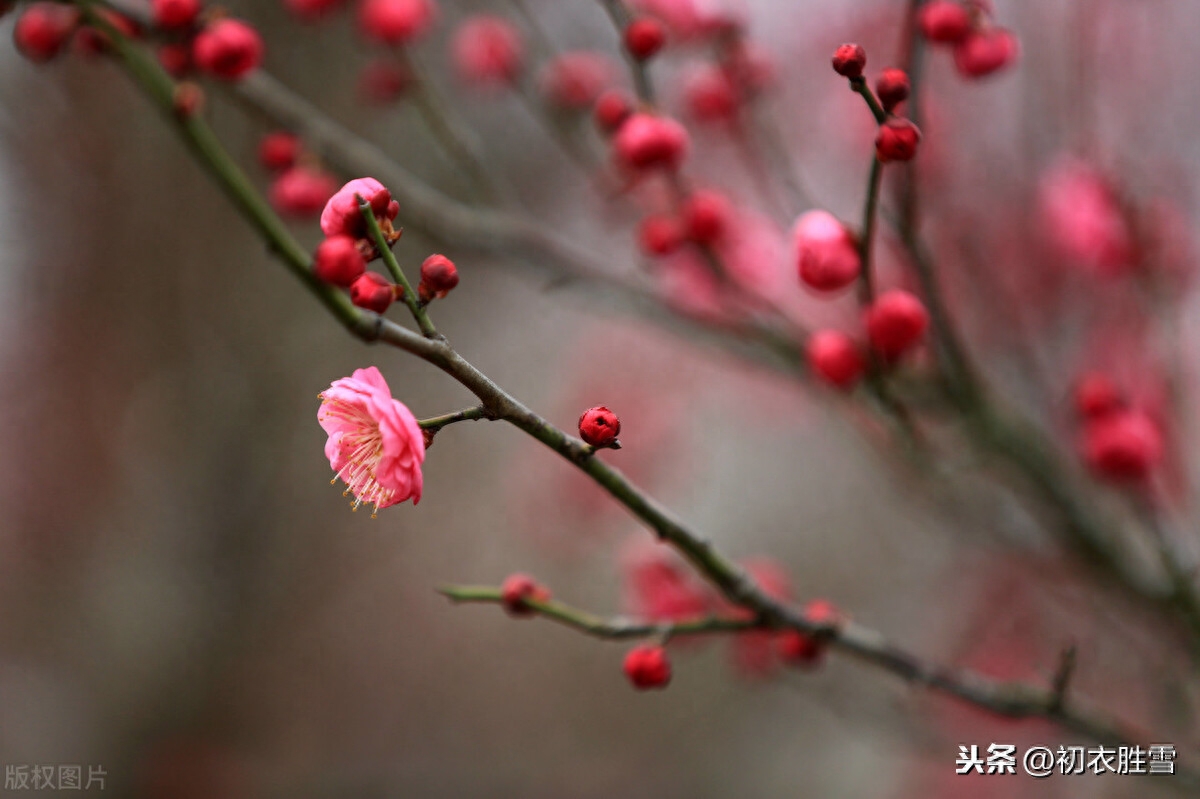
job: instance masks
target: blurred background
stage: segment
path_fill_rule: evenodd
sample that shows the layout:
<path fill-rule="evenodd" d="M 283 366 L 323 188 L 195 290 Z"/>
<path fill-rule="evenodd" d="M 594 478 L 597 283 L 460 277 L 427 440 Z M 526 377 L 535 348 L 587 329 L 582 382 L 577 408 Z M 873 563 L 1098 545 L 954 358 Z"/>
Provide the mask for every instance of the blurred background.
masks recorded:
<path fill-rule="evenodd" d="M 499 423 L 448 427 L 428 454 L 421 505 L 351 515 L 323 457 L 316 397 L 331 381 L 374 363 L 419 418 L 470 405 L 465 391 L 421 361 L 347 337 L 283 271 L 114 64 L 73 56 L 39 67 L 0 47 L 0 436 L 0 763 L 103 765 L 109 794 L 154 797 L 769 797 L 820 796 L 1129 797 L 1172 793 L 1148 777 L 954 777 L 959 743 L 1090 744 L 1051 724 L 994 720 L 834 654 L 822 669 L 747 671 L 726 639 L 678 649 L 670 690 L 635 694 L 620 671 L 625 645 L 589 639 L 541 620 L 513 621 L 493 606 L 450 606 L 434 589 L 449 582 L 498 584 L 511 571 L 530 571 L 567 602 L 603 613 L 626 609 L 624 565 L 650 535 L 540 445 Z M 581 292 L 412 233 L 396 249 L 409 267 L 436 250 L 456 259 L 463 281 L 435 316 L 460 351 L 522 400 L 567 429 L 586 406 L 606 404 L 622 416 L 624 450 L 605 454 L 737 558 L 772 557 L 789 575 L 796 600 L 824 597 L 922 655 L 1008 678 L 1047 682 L 1064 648 L 1078 647 L 1077 694 L 1194 752 L 1196 684 L 1178 629 L 1082 568 L 1012 497 L 976 477 L 960 481 L 951 496 L 899 468 L 824 394 L 628 315 L 597 307 Z M 1021 38 L 1020 63 L 985 82 L 962 81 L 943 51 L 928 55 L 928 214 L 942 255 L 967 329 L 1016 403 L 1038 407 L 1053 428 L 1075 373 L 1121 348 L 1083 329 L 1124 302 L 1122 286 L 1056 276 L 1030 222 L 1041 176 L 1067 156 L 1090 158 L 1137 196 L 1170 202 L 1184 230 L 1194 222 L 1197 8 L 1169 0 L 996 0 L 995 17 Z M 904 2 L 755 0 L 747 9 L 748 29 L 779 69 L 770 106 L 814 201 L 846 220 L 858 218 L 873 133 L 869 116 L 827 66 L 832 47 L 850 39 L 865 44 L 873 69 L 895 57 Z M 597 198 L 546 134 L 510 98 L 465 94 L 445 69 L 444 42 L 455 21 L 490 4 L 445 1 L 438 30 L 417 49 L 537 219 L 614 262 L 635 262 L 631 210 Z M 346 13 L 317 26 L 299 24 L 275 1 L 229 4 L 265 34 L 270 72 L 434 185 L 461 190 L 403 100 L 386 108 L 362 106 L 354 86 L 369 56 Z M 600 5 L 531 2 L 536 16 L 559 45 L 619 52 Z M 747 198 L 753 192 L 721 132 L 700 128 L 692 166 L 699 178 Z M 252 170 L 263 123 L 214 90 L 206 111 L 229 147 Z M 1191 385 L 1193 306 L 1183 280 L 1171 286 L 1175 377 Z M 1050 374 L 1040 395 L 1019 380 L 1026 347 L 1045 354 Z M 660 69 L 668 107 L 689 64 L 685 54 Z M 827 314 L 792 281 L 786 302 Z M 879 245 L 885 282 L 904 266 Z M 987 265 L 1000 290 L 974 280 L 971 264 Z M 318 241 L 316 224 L 296 225 L 306 245 Z"/>

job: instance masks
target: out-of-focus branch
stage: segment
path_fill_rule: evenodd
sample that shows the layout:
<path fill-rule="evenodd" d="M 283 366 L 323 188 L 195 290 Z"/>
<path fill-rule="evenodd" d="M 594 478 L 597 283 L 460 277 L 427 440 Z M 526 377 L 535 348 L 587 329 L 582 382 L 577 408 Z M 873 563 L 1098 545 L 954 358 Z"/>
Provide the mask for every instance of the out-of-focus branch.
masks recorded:
<path fill-rule="evenodd" d="M 396 56 L 405 72 L 412 77 L 413 83 L 410 92 L 416 107 L 433 138 L 484 201 L 489 203 L 494 202 L 500 197 L 500 193 L 484 164 L 484 157 L 471 129 L 457 120 L 451 113 L 448 106 L 431 81 L 427 72 L 415 57 L 402 46 L 395 49 Z"/>
<path fill-rule="evenodd" d="M 1036 425 L 1005 406 L 989 391 L 969 355 L 947 308 L 933 259 L 919 234 L 919 204 L 915 161 L 909 161 L 900 187 L 898 235 L 913 265 L 930 312 L 936 350 L 941 365 L 946 393 L 963 417 L 965 432 L 975 447 L 1009 466 L 1020 476 L 1031 495 L 1056 514 L 1063 536 L 1090 565 L 1115 578 L 1120 586 L 1172 612 L 1186 624 L 1194 643 L 1200 642 L 1200 590 L 1190 575 L 1180 574 L 1169 558 L 1164 562 L 1171 589 L 1166 592 L 1146 584 L 1131 573 L 1120 545 L 1122 530 L 1097 512 L 1095 504 L 1060 454 L 1058 446 Z M 902 54 L 910 78 L 909 115 L 914 121 L 920 118 L 920 92 L 923 84 L 925 48 L 915 19 L 921 0 L 911 0 L 906 14 L 908 43 Z M 856 87 L 870 103 L 870 88 Z"/>
<path fill-rule="evenodd" d="M 638 99 L 648 107 L 656 106 L 656 97 L 654 87 L 650 79 L 646 62 L 634 57 L 622 44 L 621 49 L 633 80 Z M 619 36 L 623 34 L 633 19 L 633 15 L 621 0 L 600 0 Z"/>
<path fill-rule="evenodd" d="M 632 313 L 669 329 L 694 342 L 712 344 L 777 370 L 795 373 L 801 361 L 798 340 L 787 332 L 752 320 L 733 322 L 698 318 L 666 309 L 657 294 L 641 280 L 621 275 L 591 253 L 582 249 L 542 225 L 503 211 L 471 207 L 457 201 L 425 183 L 374 144 L 354 134 L 262 70 L 240 81 L 231 91 L 250 108 L 280 126 L 296 132 L 330 163 L 348 175 L 373 175 L 387 185 L 403 209 L 406 223 L 432 238 L 458 248 L 499 257 L 518 266 L 551 276 L 557 285 L 577 285 L 587 290 L 588 299 L 627 314 Z"/>
<path fill-rule="evenodd" d="M 1069 700 L 1066 689 L 1075 664 L 1074 648 L 1067 649 L 1050 685 L 1046 687 L 1017 682 L 999 681 L 965 669 L 951 669 L 927 662 L 890 644 L 882 634 L 850 621 L 834 624 L 814 624 L 801 616 L 789 615 L 775 620 L 711 618 L 667 624 L 640 623 L 625 618 L 606 618 L 559 602 L 528 599 L 523 602 L 537 614 L 591 636 L 603 639 L 620 640 L 691 634 L 735 634 L 755 629 L 793 629 L 815 637 L 859 660 L 881 668 L 911 682 L 961 699 L 975 706 L 1009 718 L 1045 718 L 1083 736 L 1111 745 L 1134 745 L 1150 740 L 1147 733 L 1123 722 L 1114 720 Z M 439 591 L 454 602 L 502 604 L 504 592 L 496 586 L 447 586 Z M 1179 764 L 1176 777 L 1181 789 L 1193 789 L 1200 781 L 1197 771 Z"/>

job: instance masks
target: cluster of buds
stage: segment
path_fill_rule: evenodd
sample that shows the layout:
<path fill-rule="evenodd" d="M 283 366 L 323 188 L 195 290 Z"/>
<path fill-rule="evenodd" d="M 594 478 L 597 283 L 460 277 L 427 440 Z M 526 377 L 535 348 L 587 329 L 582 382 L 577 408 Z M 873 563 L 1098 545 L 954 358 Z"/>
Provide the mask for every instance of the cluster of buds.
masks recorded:
<path fill-rule="evenodd" d="M 670 255 L 689 242 L 704 248 L 715 247 L 725 240 L 733 225 L 735 210 L 733 204 L 723 193 L 710 189 L 700 189 L 691 193 L 681 204 L 677 215 L 672 213 L 654 213 L 643 218 L 638 228 L 637 239 L 640 249 L 648 255 L 658 257 Z"/>
<path fill-rule="evenodd" d="M 418 42 L 428 34 L 439 18 L 439 9 L 433 0 L 358 0 L 356 10 L 357 26 L 360 34 L 369 43 L 389 48 L 403 47 Z M 414 78 L 402 61 L 390 54 L 371 61 L 360 72 L 359 93 L 364 101 L 374 104 L 391 102 L 403 94 L 412 84 Z M 347 0 L 284 0 L 284 6 L 305 24 L 329 19 L 333 13 L 348 5 Z"/>
<path fill-rule="evenodd" d="M 349 182 L 328 199 L 321 214 L 321 228 L 326 237 L 316 249 L 313 264 L 314 275 L 323 282 L 347 289 L 354 305 L 383 314 L 394 301 L 404 296 L 404 289 L 380 274 L 367 269 L 368 263 L 381 256 L 360 206 L 360 200 L 369 207 L 385 243 L 389 247 L 399 240 L 401 232 L 392 225 L 399 212 L 399 206 L 387 188 L 374 178 L 360 178 Z M 458 284 L 459 278 L 455 264 L 443 255 L 437 254 L 428 257 L 422 264 L 418 289 L 419 299 L 422 304 L 444 297 Z M 282 163 L 289 147 L 282 141 L 272 141 L 270 147 L 264 146 L 260 154 L 266 163 L 268 152 Z"/>
<path fill-rule="evenodd" d="M 320 167 L 315 158 L 305 151 L 301 140 L 291 132 L 277 131 L 268 134 L 261 140 L 258 153 L 260 164 L 274 176 L 269 195 L 273 207 L 282 215 L 298 219 L 312 218 L 320 214 L 337 189 L 336 181 L 330 174 Z"/>
<path fill-rule="evenodd" d="M 198 72 L 223 81 L 241 80 L 261 65 L 264 54 L 263 40 L 255 28 L 246 22 L 226 16 L 218 10 L 205 12 L 200 0 L 151 0 L 151 16 L 155 29 L 166 41 L 158 47 L 158 57 L 161 65 L 174 77 L 181 79 Z"/>
<path fill-rule="evenodd" d="M 862 242 L 849 227 L 824 210 L 812 210 L 800 216 L 792 227 L 792 248 L 801 284 L 821 296 L 838 295 L 860 279 L 863 268 Z M 911 160 L 915 155 L 921 134 L 913 123 L 895 113 L 910 95 L 910 79 L 902 69 L 884 69 L 877 78 L 873 94 L 865 80 L 866 52 L 859 44 L 840 45 L 831 57 L 834 71 L 850 80 L 852 87 L 872 103 L 877 100 L 882 118 L 876 137 L 876 157 L 880 163 Z M 913 350 L 922 341 L 929 324 L 929 314 L 919 299 L 904 290 L 890 290 L 875 298 L 862 310 L 867 348 L 881 366 L 892 363 Z M 807 341 L 805 354 L 808 365 L 817 377 L 837 389 L 850 390 L 859 382 L 872 361 L 850 335 L 837 329 L 816 330 Z"/>
<path fill-rule="evenodd" d="M 891 68 L 881 72 L 876 84 L 876 96 L 886 116 L 880 123 L 876 138 L 876 157 L 882 162 L 911 160 L 916 154 L 921 135 L 920 130 L 908 119 L 894 114 L 896 107 L 909 97 L 910 80 L 903 70 Z M 831 59 L 834 71 L 848 79 L 856 90 L 866 94 L 871 94 L 865 80 L 866 52 L 860 45 L 850 43 L 839 46 Z"/>
<path fill-rule="evenodd" d="M 918 23 L 923 36 L 933 43 L 952 47 L 956 69 L 966 78 L 979 78 L 999 71 L 1013 63 L 1019 55 L 1019 43 L 1011 31 L 993 24 L 989 4 L 976 0 L 932 0 L 921 7 Z"/>
<path fill-rule="evenodd" d="M 844 224 L 825 211 L 815 210 L 803 214 L 793 227 L 792 237 L 798 272 L 802 284 L 825 297 L 846 289 L 858 279 L 862 267 L 857 238 Z M 921 301 L 909 292 L 897 289 L 881 293 L 864 311 L 864 325 L 868 347 L 884 362 L 894 362 L 915 348 L 926 334 L 930 316 Z M 868 360 L 865 354 L 849 335 L 840 330 L 815 330 L 806 343 L 806 359 L 814 374 L 828 384 L 843 390 L 851 390 L 865 373 Z"/>
<path fill-rule="evenodd" d="M 226 81 L 239 80 L 259 66 L 263 57 L 263 42 L 255 29 L 246 23 L 214 13 L 202 15 L 201 0 L 152 0 L 151 21 L 159 38 L 165 40 L 158 50 L 159 63 L 175 78 L 181 79 L 198 72 Z M 112 33 L 128 39 L 142 39 L 143 29 L 131 18 L 110 8 L 92 7 L 89 20 L 73 6 L 50 2 L 33 2 L 23 8 L 14 25 L 14 43 L 20 53 L 35 63 L 45 63 L 62 54 L 70 43 L 75 52 L 85 56 L 96 56 L 108 53 L 113 49 Z M 204 93 L 197 84 L 187 81 L 177 86 L 173 100 L 175 112 L 182 118 L 194 116 L 203 107 Z"/>
<path fill-rule="evenodd" d="M 745 104 L 759 94 L 774 81 L 776 71 L 774 63 L 764 52 L 747 43 L 745 39 L 737 38 L 718 48 L 716 60 L 695 65 L 685 73 L 682 88 L 683 100 L 690 116 L 700 122 L 713 123 L 736 123 Z"/>
<path fill-rule="evenodd" d="M 85 56 L 101 55 L 110 51 L 112 43 L 106 30 L 110 28 L 126 38 L 139 38 L 142 34 L 140 26 L 127 16 L 108 8 L 97 8 L 92 13 L 101 20 L 98 26 L 84 23 L 83 16 L 77 8 L 53 2 L 35 2 L 26 6 L 18 17 L 14 26 L 13 37 L 17 50 L 33 63 L 44 63 L 52 60 L 64 52 L 69 44 L 76 53 Z M 5 11 L 7 7 L 0 7 L 0 12 Z"/>
<path fill-rule="evenodd" d="M 379 274 L 367 271 L 367 263 L 381 255 L 369 235 L 367 223 L 359 209 L 359 197 L 367 202 L 389 246 L 399 239 L 400 235 L 391 224 L 399 213 L 399 205 L 384 186 L 373 178 L 360 178 L 349 182 L 330 197 L 321 214 L 321 227 L 326 237 L 315 252 L 313 270 L 317 278 L 327 283 L 349 289 L 351 301 L 358 306 L 382 314 L 404 291 Z"/>
<path fill-rule="evenodd" d="M 1085 463 L 1098 478 L 1114 483 L 1129 485 L 1143 484 L 1163 461 L 1165 448 L 1161 426 L 1151 413 L 1143 409 L 1131 407 L 1123 393 L 1107 375 L 1093 372 L 1079 380 L 1075 388 L 1075 406 L 1082 428 L 1080 448 Z"/>

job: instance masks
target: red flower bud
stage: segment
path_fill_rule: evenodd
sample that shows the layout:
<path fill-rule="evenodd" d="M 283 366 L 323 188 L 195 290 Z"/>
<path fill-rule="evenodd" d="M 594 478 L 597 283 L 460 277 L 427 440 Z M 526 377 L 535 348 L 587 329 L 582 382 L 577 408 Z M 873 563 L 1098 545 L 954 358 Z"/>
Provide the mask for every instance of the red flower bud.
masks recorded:
<path fill-rule="evenodd" d="M 882 71 L 876 82 L 876 93 L 881 104 L 886 111 L 891 112 L 895 107 L 908 98 L 910 91 L 910 78 L 904 70 L 895 68 L 889 68 Z"/>
<path fill-rule="evenodd" d="M 519 32 L 516 27 L 502 17 L 487 15 L 476 15 L 466 20 L 458 29 L 454 36 L 451 48 L 457 74 L 464 82 L 474 85 L 502 85 L 514 83 L 520 75 L 524 59 L 524 46 Z"/>
<path fill-rule="evenodd" d="M 14 42 L 17 50 L 29 60 L 38 63 L 49 61 L 61 52 L 78 23 L 79 15 L 74 8 L 50 2 L 38 2 L 29 5 L 17 18 L 13 32 Z"/>
<path fill-rule="evenodd" d="M 268 134 L 261 140 L 258 153 L 260 162 L 266 170 L 275 171 L 285 170 L 294 166 L 300 153 L 301 146 L 298 137 L 291 133 L 282 131 Z"/>
<path fill-rule="evenodd" d="M 973 32 L 956 44 L 954 51 L 955 66 L 961 75 L 971 78 L 979 78 L 1003 69 L 1015 61 L 1019 54 L 1019 44 L 1017 39 L 1010 31 L 1000 28 L 992 28 Z"/>
<path fill-rule="evenodd" d="M 343 4 L 345 0 L 284 0 L 285 5 L 289 11 L 302 20 L 307 21 L 314 21 L 324 16 Z"/>
<path fill-rule="evenodd" d="M 321 281 L 346 288 L 351 287 L 366 271 L 367 263 L 354 238 L 344 235 L 337 235 L 325 239 L 316 249 L 313 266 L 314 273 Z"/>
<path fill-rule="evenodd" d="M 698 120 L 710 122 L 714 122 L 733 119 L 737 115 L 741 102 L 741 92 L 729 73 L 717 65 L 707 64 L 693 70 L 686 76 L 684 84 L 684 100 L 689 113 Z"/>
<path fill-rule="evenodd" d="M 1157 424 L 1146 413 L 1136 410 L 1118 410 L 1088 421 L 1084 431 L 1083 452 L 1086 463 L 1097 476 L 1115 482 L 1131 482 L 1145 479 L 1162 460 L 1164 452 L 1162 434 Z"/>
<path fill-rule="evenodd" d="M 365 272 L 350 285 L 350 297 L 353 304 L 359 307 L 370 310 L 383 314 L 397 297 L 396 287 L 380 274 L 373 272 Z"/>
<path fill-rule="evenodd" d="M 1076 385 L 1074 397 L 1076 410 L 1080 416 L 1086 419 L 1095 419 L 1122 408 L 1124 404 L 1121 392 L 1108 376 L 1100 373 L 1090 373 L 1081 378 Z"/>
<path fill-rule="evenodd" d="M 336 183 L 331 176 L 320 170 L 304 166 L 296 166 L 280 174 L 272 184 L 270 192 L 271 203 L 280 214 L 299 218 L 312 217 L 320 213 L 336 189 Z"/>
<path fill-rule="evenodd" d="M 184 43 L 170 43 L 158 47 L 157 54 L 159 63 L 171 76 L 177 79 L 184 77 L 192 69 L 192 57 L 190 45 Z"/>
<path fill-rule="evenodd" d="M 885 358 L 894 360 L 909 351 L 923 338 L 929 323 L 929 314 L 920 300 L 909 292 L 897 289 L 888 291 L 878 296 L 873 304 L 866 310 L 866 324 L 868 339 L 872 348 Z"/>
<path fill-rule="evenodd" d="M 604 134 L 612 134 L 627 120 L 634 110 L 634 103 L 623 91 L 616 89 L 610 89 L 602 93 L 597 100 L 593 109 L 593 119 L 598 129 Z"/>
<path fill-rule="evenodd" d="M 85 57 L 92 57 L 104 54 L 110 50 L 112 42 L 108 34 L 96 27 L 89 25 L 85 25 L 77 30 L 73 42 L 74 50 Z M 138 25 L 128 17 L 106 8 L 98 8 L 95 12 L 104 18 L 104 20 L 126 38 L 137 38 L 142 34 Z"/>
<path fill-rule="evenodd" d="M 643 252 L 650 255 L 661 256 L 670 254 L 681 246 L 685 237 L 685 232 L 682 224 L 675 218 L 663 215 L 652 215 L 645 218 L 641 223 L 638 230 L 638 243 Z"/>
<path fill-rule="evenodd" d="M 689 238 L 702 245 L 713 245 L 725 234 L 733 213 L 731 204 L 725 196 L 713 190 L 700 190 L 692 193 L 683 206 L 682 211 L 683 224 Z"/>
<path fill-rule="evenodd" d="M 198 68 L 220 79 L 233 81 L 242 78 L 260 65 L 263 57 L 264 45 L 257 31 L 247 23 L 231 18 L 222 18 L 211 23 L 195 37 L 193 44 L 193 59 Z"/>
<path fill-rule="evenodd" d="M 876 138 L 876 156 L 882 162 L 911 160 L 915 156 L 921 137 L 920 130 L 909 119 L 894 117 L 884 122 L 879 128 Z"/>
<path fill-rule="evenodd" d="M 673 169 L 678 167 L 686 155 L 690 145 L 690 141 L 686 129 L 673 119 L 644 113 L 635 113 L 621 126 L 613 140 L 614 155 L 620 164 L 635 170 L 646 170 L 658 167 Z"/>
<path fill-rule="evenodd" d="M 151 7 L 152 17 L 156 26 L 165 29 L 184 29 L 192 26 L 196 20 L 201 9 L 201 0 L 151 0 Z"/>
<path fill-rule="evenodd" d="M 407 91 L 413 82 L 413 76 L 399 64 L 390 58 L 379 58 L 367 64 L 360 73 L 358 81 L 358 94 L 365 103 L 372 105 L 385 105 L 394 101 Z"/>
<path fill-rule="evenodd" d="M 943 43 L 956 43 L 968 35 L 971 26 L 970 15 L 964 6 L 953 0 L 931 0 L 920 8 L 918 20 L 919 27 L 923 35 L 932 42 Z"/>
<path fill-rule="evenodd" d="M 393 45 L 410 43 L 425 34 L 435 21 L 437 14 L 437 7 L 429 0 L 364 0 L 359 7 L 359 27 L 367 37 L 384 44 Z"/>
<path fill-rule="evenodd" d="M 822 292 L 836 291 L 847 287 L 857 279 L 861 269 L 861 261 L 854 237 L 841 222 L 826 211 L 815 210 L 807 212 L 799 217 L 792 230 L 792 239 L 800 279 L 805 285 Z"/>
<path fill-rule="evenodd" d="M 547 64 L 540 76 L 540 89 L 547 102 L 552 106 L 563 110 L 576 111 L 590 108 L 604 89 L 613 82 L 614 68 L 608 57 L 596 52 L 583 51 L 561 53 Z"/>
<path fill-rule="evenodd" d="M 435 254 L 430 256 L 422 263 L 420 274 L 419 294 L 421 299 L 426 302 L 444 297 L 459 284 L 459 277 L 455 264 L 443 255 Z"/>
<path fill-rule="evenodd" d="M 803 633 L 797 630 L 787 630 L 781 634 L 777 640 L 777 650 L 782 660 L 793 665 L 804 666 L 816 666 L 822 660 L 826 649 L 826 643 L 821 637 Z M 804 615 L 807 620 L 815 624 L 838 626 L 844 618 L 840 611 L 831 603 L 826 600 L 817 599 L 810 602 L 805 608 Z"/>
<path fill-rule="evenodd" d="M 866 52 L 859 44 L 847 43 L 839 46 L 835 51 L 832 58 L 832 63 L 834 71 L 843 76 L 852 79 L 861 77 L 866 64 Z"/>
<path fill-rule="evenodd" d="M 506 578 L 501 586 L 503 607 L 511 615 L 515 617 L 525 617 L 534 615 L 535 611 L 525 603 L 527 599 L 546 603 L 551 597 L 550 591 L 526 574 L 516 573 Z"/>
<path fill-rule="evenodd" d="M 619 445 L 617 438 L 621 429 L 621 424 L 617 415 L 604 406 L 596 406 L 585 411 L 579 418 L 579 432 L 581 437 L 586 443 L 598 448 L 611 447 L 616 449 Z"/>
<path fill-rule="evenodd" d="M 671 666 L 665 650 L 661 646 L 641 645 L 629 651 L 624 659 L 623 668 L 625 674 L 636 689 L 641 690 L 664 688 L 669 684 L 672 675 Z"/>
<path fill-rule="evenodd" d="M 659 20 L 651 17 L 645 17 L 632 21 L 624 30 L 624 45 L 633 58 L 639 61 L 645 61 L 651 58 L 660 51 L 665 43 L 666 37 L 665 28 Z"/>
<path fill-rule="evenodd" d="M 180 117 L 186 119 L 197 115 L 202 111 L 205 98 L 204 92 L 198 84 L 188 81 L 177 84 L 172 99 L 174 112 Z"/>
<path fill-rule="evenodd" d="M 842 332 L 834 330 L 821 330 L 815 332 L 809 337 L 806 347 L 806 356 L 808 364 L 815 374 L 828 383 L 840 389 L 848 389 L 853 387 L 863 375 L 865 368 L 865 361 L 862 354 L 851 338 Z"/>

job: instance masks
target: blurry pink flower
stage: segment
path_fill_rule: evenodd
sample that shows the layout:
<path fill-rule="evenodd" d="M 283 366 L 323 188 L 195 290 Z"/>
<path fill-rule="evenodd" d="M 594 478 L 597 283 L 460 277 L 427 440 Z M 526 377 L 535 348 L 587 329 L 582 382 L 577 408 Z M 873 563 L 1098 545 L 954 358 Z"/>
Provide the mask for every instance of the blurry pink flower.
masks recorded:
<path fill-rule="evenodd" d="M 277 211 L 286 216 L 299 218 L 316 217 L 335 190 L 336 183 L 333 177 L 318 168 L 300 164 L 281 173 L 273 182 L 270 189 L 270 201 Z"/>
<path fill-rule="evenodd" d="M 547 64 L 540 77 L 541 92 L 549 104 L 557 108 L 576 111 L 590 109 L 598 97 L 615 79 L 616 71 L 610 59 L 605 54 L 589 51 L 570 51 L 558 55 Z"/>
<path fill-rule="evenodd" d="M 1013 63 L 1018 58 L 1020 49 L 1018 39 L 1010 31 L 1000 28 L 991 28 L 970 33 L 954 46 L 954 59 L 955 65 L 960 74 L 969 78 L 980 78 L 1001 70 Z"/>
<path fill-rule="evenodd" d="M 742 27 L 745 21 L 745 10 L 740 0 L 635 0 L 633 5 L 636 9 L 659 18 L 670 28 L 676 39 L 691 39 L 715 35 Z"/>
<path fill-rule="evenodd" d="M 464 82 L 474 85 L 487 85 L 508 84 L 514 82 L 519 75 L 523 64 L 524 50 L 520 34 L 516 27 L 502 17 L 481 14 L 468 18 L 456 31 L 452 44 L 452 55 L 457 74 Z"/>
<path fill-rule="evenodd" d="M 698 120 L 707 122 L 730 121 L 737 115 L 741 99 L 738 88 L 727 71 L 717 64 L 705 63 L 694 66 L 686 75 L 683 90 L 685 102 L 690 115 Z"/>
<path fill-rule="evenodd" d="M 739 674 L 749 678 L 763 678 L 769 676 L 779 663 L 776 645 L 777 632 L 769 630 L 753 630 L 736 634 L 731 640 L 731 652 L 733 663 Z M 769 558 L 753 558 L 743 562 L 741 566 L 762 592 L 774 600 L 788 602 L 791 598 L 790 578 L 780 564 Z M 746 609 L 729 606 L 728 614 L 738 618 L 751 618 L 752 614 Z"/>
<path fill-rule="evenodd" d="M 717 277 L 699 254 L 691 250 L 682 250 L 660 260 L 656 271 L 658 290 L 666 303 L 682 313 L 700 318 L 717 319 L 727 316 L 724 300 Z"/>
<path fill-rule="evenodd" d="M 632 542 L 622 554 L 623 603 L 629 613 L 637 618 L 655 622 L 675 622 L 698 619 L 711 613 L 714 606 L 714 595 L 679 556 L 662 544 L 639 539 Z"/>
<path fill-rule="evenodd" d="M 362 101 L 369 105 L 385 105 L 396 100 L 410 88 L 413 82 L 413 77 L 409 71 L 391 58 L 382 57 L 368 63 L 359 74 L 357 92 Z"/>
<path fill-rule="evenodd" d="M 376 510 L 412 499 L 415 506 L 420 500 L 423 484 L 421 465 L 425 457 L 424 439 L 415 417 L 404 404 L 392 398 L 389 387 L 376 367 L 356 370 L 351 377 L 339 379 L 320 395 L 322 402 L 318 412 L 318 421 L 329 436 L 324 450 L 332 467 L 354 495 L 354 509 L 364 503 L 374 504 Z"/>
<path fill-rule="evenodd" d="M 1092 272 L 1109 275 L 1125 271 L 1131 264 L 1133 253 L 1132 235 L 1113 190 L 1108 182 L 1089 165 L 1073 159 L 1062 162 L 1047 173 L 1041 182 L 1039 202 L 1043 231 L 1058 255 Z"/>

